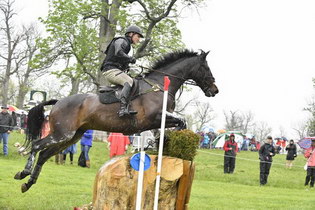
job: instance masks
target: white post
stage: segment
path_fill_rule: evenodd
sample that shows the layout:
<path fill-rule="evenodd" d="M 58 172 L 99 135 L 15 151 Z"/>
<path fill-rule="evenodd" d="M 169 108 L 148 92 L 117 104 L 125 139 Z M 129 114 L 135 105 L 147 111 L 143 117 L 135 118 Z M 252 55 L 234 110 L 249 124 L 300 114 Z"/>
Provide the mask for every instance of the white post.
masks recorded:
<path fill-rule="evenodd" d="M 144 136 L 142 139 L 140 135 L 138 138 L 140 140 L 141 144 L 140 161 L 139 165 L 138 180 L 137 190 L 136 205 L 136 210 L 141 210 L 142 194 L 143 185 L 144 167 L 145 156 L 144 145 Z"/>
<path fill-rule="evenodd" d="M 154 210 L 158 210 L 158 200 L 159 196 L 160 178 L 162 162 L 163 151 L 164 137 L 165 125 L 166 115 L 167 103 L 168 91 L 168 87 L 170 83 L 170 81 L 166 75 L 164 78 L 164 91 L 163 102 L 162 113 L 161 126 L 159 144 L 159 150 L 158 157 L 157 172 L 155 189 L 154 206 Z"/>
<path fill-rule="evenodd" d="M 140 151 L 141 147 L 140 136 L 136 136 L 137 142 L 137 146 L 138 152 L 141 151 L 141 149 Z"/>

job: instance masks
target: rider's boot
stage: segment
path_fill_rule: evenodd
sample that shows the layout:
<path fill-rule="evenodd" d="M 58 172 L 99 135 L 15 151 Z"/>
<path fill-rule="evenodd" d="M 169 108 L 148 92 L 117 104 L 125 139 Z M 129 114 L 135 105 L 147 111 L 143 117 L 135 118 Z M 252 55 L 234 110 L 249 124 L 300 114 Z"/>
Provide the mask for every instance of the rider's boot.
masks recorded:
<path fill-rule="evenodd" d="M 124 85 L 123 90 L 122 88 L 121 96 L 120 101 L 121 99 L 121 104 L 120 109 L 118 113 L 119 117 L 122 117 L 126 115 L 132 115 L 137 114 L 137 112 L 133 110 L 129 110 L 129 102 L 130 98 L 129 95 L 131 90 L 131 86 L 126 82 Z"/>

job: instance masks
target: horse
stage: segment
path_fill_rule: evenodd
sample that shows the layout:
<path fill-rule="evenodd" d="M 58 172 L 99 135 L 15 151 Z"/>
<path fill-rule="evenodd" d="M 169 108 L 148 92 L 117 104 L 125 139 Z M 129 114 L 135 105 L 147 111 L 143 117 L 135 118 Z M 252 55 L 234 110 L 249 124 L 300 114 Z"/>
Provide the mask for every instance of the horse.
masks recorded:
<path fill-rule="evenodd" d="M 186 50 L 176 51 L 163 56 L 155 62 L 149 72 L 144 75 L 143 78 L 138 80 L 138 84 L 140 88 L 148 89 L 152 86 L 159 87 L 156 91 L 150 90 L 140 94 L 129 103 L 138 114 L 126 117 L 118 117 L 119 103 L 105 104 L 100 103 L 99 94 L 77 94 L 66 97 L 60 100 L 52 100 L 41 103 L 29 111 L 29 123 L 33 133 L 38 131 L 43 119 L 43 114 L 44 106 L 49 105 L 53 105 L 50 115 L 49 121 L 51 130 L 49 135 L 44 138 L 39 138 L 32 141 L 28 159 L 26 164 L 24 170 L 17 173 L 14 178 L 18 180 L 21 180 L 30 175 L 29 180 L 21 186 L 22 193 L 26 192 L 37 180 L 43 165 L 48 159 L 78 141 L 85 131 L 89 129 L 123 133 L 126 135 L 137 133 L 147 130 L 156 129 L 160 127 L 162 112 L 163 94 L 163 86 L 164 76 L 168 76 L 170 80 L 168 92 L 167 111 L 165 127 L 167 128 L 180 126 L 183 127 L 185 123 L 183 119 L 174 115 L 173 113 L 175 106 L 175 94 L 186 81 L 194 82 L 198 86 L 199 86 L 207 97 L 213 97 L 218 93 L 218 89 L 215 84 L 215 80 L 208 65 L 206 58 L 209 52 L 202 51 L 200 53 L 185 49 Z M 34 164 L 38 151 L 39 153 L 35 167 Z"/>

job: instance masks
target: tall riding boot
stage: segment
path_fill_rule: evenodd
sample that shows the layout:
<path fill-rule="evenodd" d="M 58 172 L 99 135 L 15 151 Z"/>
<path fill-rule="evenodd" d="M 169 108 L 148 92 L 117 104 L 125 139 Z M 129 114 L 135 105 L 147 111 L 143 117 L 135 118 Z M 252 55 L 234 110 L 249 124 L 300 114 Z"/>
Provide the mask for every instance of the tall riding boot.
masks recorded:
<path fill-rule="evenodd" d="M 90 168 L 90 160 L 86 160 L 86 167 L 89 168 Z"/>
<path fill-rule="evenodd" d="M 63 154 L 59 154 L 59 163 L 60 165 L 64 165 L 64 155 Z"/>
<path fill-rule="evenodd" d="M 131 86 L 126 82 L 124 85 L 123 90 L 122 88 L 121 96 L 120 101 L 121 99 L 121 104 L 120 109 L 118 113 L 119 117 L 123 117 L 125 115 L 132 115 L 137 114 L 137 112 L 132 110 L 129 110 L 129 103 L 130 97 L 129 95 L 131 90 Z"/>
<path fill-rule="evenodd" d="M 59 164 L 59 154 L 55 155 L 55 162 L 58 166 Z"/>
<path fill-rule="evenodd" d="M 305 184 L 303 185 L 307 186 L 309 184 L 310 180 L 310 176 L 308 175 L 307 175 L 305 180 Z"/>

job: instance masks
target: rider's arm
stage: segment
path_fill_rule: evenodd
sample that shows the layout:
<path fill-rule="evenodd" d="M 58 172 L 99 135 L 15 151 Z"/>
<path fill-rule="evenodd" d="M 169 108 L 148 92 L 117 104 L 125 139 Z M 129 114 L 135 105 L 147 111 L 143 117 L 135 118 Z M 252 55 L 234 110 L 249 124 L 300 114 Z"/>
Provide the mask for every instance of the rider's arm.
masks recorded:
<path fill-rule="evenodd" d="M 123 51 L 127 48 L 128 44 L 125 39 L 119 38 L 121 39 L 117 39 L 114 44 L 115 48 L 115 56 L 117 56 L 124 60 L 125 61 L 129 62 L 130 63 L 133 58 L 128 55 Z"/>

